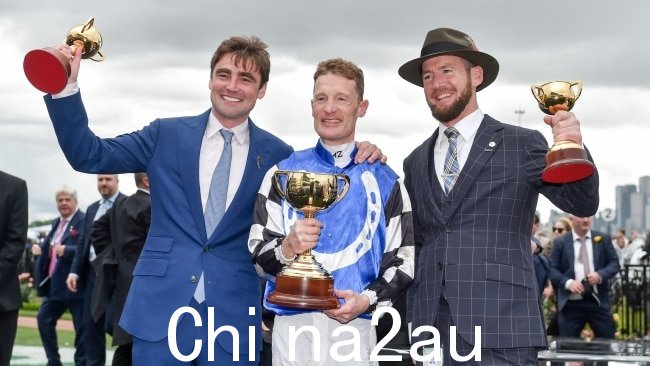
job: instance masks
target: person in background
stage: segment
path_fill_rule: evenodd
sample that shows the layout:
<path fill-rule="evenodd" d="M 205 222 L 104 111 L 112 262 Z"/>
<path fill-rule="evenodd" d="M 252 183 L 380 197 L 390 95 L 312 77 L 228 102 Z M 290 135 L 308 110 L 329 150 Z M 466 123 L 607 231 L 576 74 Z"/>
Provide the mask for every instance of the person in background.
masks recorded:
<path fill-rule="evenodd" d="M 573 228 L 572 232 L 556 238 L 551 256 L 551 268 L 550 275 L 551 279 L 558 290 L 558 309 L 559 335 L 563 337 L 580 337 L 585 324 L 589 324 L 596 337 L 614 339 L 615 325 L 611 311 L 611 304 L 609 294 L 609 279 L 613 277 L 618 273 L 619 267 L 618 257 L 608 235 L 600 232 L 591 230 L 592 218 L 572 216 L 571 219 Z"/>
<path fill-rule="evenodd" d="M 148 178 L 146 173 L 135 173 L 134 176 L 137 192 L 128 197 L 120 197 L 107 213 L 94 222 L 90 236 L 91 242 L 98 252 L 97 263 L 98 282 L 93 293 L 92 308 L 95 314 L 99 308 L 103 308 L 113 316 L 108 317 L 109 327 L 112 331 L 112 344 L 117 347 L 114 353 L 112 361 L 112 366 L 130 366 L 132 362 L 132 337 L 118 324 L 133 278 L 133 272 L 144 245 L 151 222 L 151 203 Z"/>
<path fill-rule="evenodd" d="M 19 279 L 19 273 L 17 267 L 25 247 L 27 240 L 28 214 L 28 194 L 26 182 L 18 177 L 0 171 L 0 366 L 9 366 L 17 330 L 18 314 L 22 301 Z"/>
<path fill-rule="evenodd" d="M 559 336 L 558 312 L 557 309 L 557 298 L 556 300 L 557 289 L 553 283 L 551 280 L 543 290 L 543 298 L 547 298 L 555 302 L 554 310 L 548 322 L 546 331 L 548 336 Z M 549 264 L 554 241 L 555 239 L 572 231 L 572 225 L 571 220 L 567 217 L 560 217 L 553 223 L 551 234 L 551 239 L 548 246 L 543 250 L 543 255 L 549 258 Z"/>
<path fill-rule="evenodd" d="M 533 262 L 538 290 L 539 291 L 540 301 L 543 297 L 543 291 L 547 284 L 549 272 L 550 263 L 547 257 L 541 255 L 543 247 L 539 239 L 535 235 L 539 228 L 540 224 L 539 215 L 536 213 L 534 217 L 531 238 L 531 251 L 533 255 Z"/>
<path fill-rule="evenodd" d="M 97 275 L 92 265 L 98 255 L 90 242 L 92 223 L 105 214 L 117 198 L 124 196 L 119 190 L 119 177 L 115 174 L 97 174 L 97 189 L 100 194 L 101 199 L 89 205 L 86 211 L 84 229 L 80 247 L 76 251 L 70 272 L 66 281 L 66 285 L 71 292 L 83 294 L 83 316 L 81 345 L 85 359 L 84 366 L 104 366 L 106 358 L 106 320 L 102 317 L 96 320 L 92 318 L 91 301 Z"/>
<path fill-rule="evenodd" d="M 60 216 L 53 221 L 52 228 L 49 233 L 41 244 L 33 247 L 34 256 L 38 256 L 35 273 L 38 295 L 44 298 L 37 315 L 38 330 L 48 361 L 47 366 L 61 366 L 56 329 L 57 322 L 67 309 L 71 312 L 75 332 L 75 351 L 74 358 L 76 366 L 83 366 L 85 362 L 84 348 L 80 346 L 82 338 L 83 293 L 73 292 L 68 289 L 66 282 L 77 249 L 81 248 L 85 229 L 83 224 L 85 219 L 85 213 L 78 209 L 77 192 L 73 187 L 63 186 L 56 191 L 55 196 L 57 208 Z"/>

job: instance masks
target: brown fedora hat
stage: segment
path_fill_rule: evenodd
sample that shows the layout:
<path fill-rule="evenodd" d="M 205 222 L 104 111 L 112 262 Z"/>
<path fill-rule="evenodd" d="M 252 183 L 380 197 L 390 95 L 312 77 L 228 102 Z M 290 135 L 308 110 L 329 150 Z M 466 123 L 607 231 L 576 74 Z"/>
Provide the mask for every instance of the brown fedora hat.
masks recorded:
<path fill-rule="evenodd" d="M 401 66 L 398 71 L 400 76 L 406 80 L 422 88 L 423 84 L 421 73 L 421 66 L 424 61 L 432 57 L 444 55 L 453 55 L 466 59 L 483 68 L 483 82 L 477 87 L 477 91 L 484 89 L 496 79 L 499 69 L 499 65 L 496 59 L 490 55 L 479 51 L 474 42 L 468 35 L 457 30 L 446 28 L 438 28 L 428 32 L 425 38 L 420 57 L 412 60 Z"/>

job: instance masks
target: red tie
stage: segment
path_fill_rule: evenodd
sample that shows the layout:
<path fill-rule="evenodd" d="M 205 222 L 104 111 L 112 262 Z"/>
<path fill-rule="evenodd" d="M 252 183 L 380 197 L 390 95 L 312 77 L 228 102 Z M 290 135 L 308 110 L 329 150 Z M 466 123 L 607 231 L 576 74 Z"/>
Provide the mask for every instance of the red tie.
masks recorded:
<path fill-rule="evenodd" d="M 48 273 L 50 277 L 51 277 L 55 269 L 57 258 L 55 248 L 56 250 L 56 246 L 61 245 L 61 240 L 67 223 L 67 219 L 62 219 L 59 224 L 51 242 L 50 260 L 48 269 Z"/>

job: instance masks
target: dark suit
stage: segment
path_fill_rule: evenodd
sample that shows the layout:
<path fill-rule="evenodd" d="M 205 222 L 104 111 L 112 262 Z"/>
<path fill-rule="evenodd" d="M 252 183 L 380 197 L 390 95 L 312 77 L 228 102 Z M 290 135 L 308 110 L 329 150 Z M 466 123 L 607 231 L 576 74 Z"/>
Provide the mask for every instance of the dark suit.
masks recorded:
<path fill-rule="evenodd" d="M 40 245 L 42 253 L 37 259 L 35 272 L 39 295 L 45 298 L 39 309 L 37 320 L 42 343 L 48 359 L 48 366 L 60 365 L 56 332 L 56 322 L 67 309 L 71 311 L 75 330 L 75 365 L 83 365 L 83 350 L 79 345 L 82 335 L 80 330 L 83 313 L 83 294 L 70 292 L 66 286 L 66 282 L 76 250 L 80 245 L 84 232 L 83 222 L 86 215 L 79 209 L 70 219 L 61 239 L 61 244 L 65 246 L 64 255 L 58 258 L 51 276 L 48 275 L 51 252 L 51 245 L 60 222 L 60 218 L 54 219 L 51 231 Z"/>
<path fill-rule="evenodd" d="M 96 272 L 90 264 L 90 238 L 94 220 L 100 205 L 101 199 L 88 206 L 84 223 L 84 234 L 80 250 L 76 252 L 70 272 L 78 275 L 77 289 L 78 293 L 83 293 L 84 297 L 83 306 L 83 311 L 82 332 L 84 336 L 81 342 L 81 346 L 84 350 L 85 359 L 84 366 L 104 366 L 106 359 L 106 328 L 104 319 L 93 319 L 91 309 L 92 294 L 97 276 Z M 121 197 L 126 197 L 122 193 L 118 193 L 116 200 Z"/>
<path fill-rule="evenodd" d="M 191 117 L 159 119 L 139 131 L 109 139 L 98 139 L 89 128 L 80 93 L 56 100 L 46 95 L 45 100 L 61 147 L 69 162 L 77 170 L 89 173 L 111 172 L 120 173 L 146 171 L 150 182 L 152 207 L 152 222 L 144 248 L 133 272 L 134 277 L 119 324 L 134 337 L 134 361 L 140 344 L 143 350 L 152 345 L 160 346 L 160 352 L 146 351 L 142 354 L 148 364 L 160 364 L 158 357 L 171 357 L 167 341 L 169 320 L 177 309 L 191 304 L 202 272 L 205 280 L 205 302 L 200 306 L 214 308 L 215 329 L 228 324 L 238 330 L 240 360 L 248 360 L 249 338 L 249 327 L 254 327 L 255 353 L 259 354 L 261 343 L 261 294 L 258 277 L 253 266 L 247 247 L 247 243 L 257 191 L 267 170 L 292 152 L 291 147 L 249 121 L 250 146 L 241 183 L 233 201 L 212 235 L 207 237 L 200 193 L 199 176 L 199 158 L 202 140 L 210 111 Z M 215 357 L 225 366 L 232 360 L 233 338 L 226 331 L 215 338 Z M 178 328 L 178 342 L 187 341 L 193 347 L 196 330 L 193 323 L 185 329 Z M 202 352 L 201 357 L 207 356 L 207 352 Z"/>
<path fill-rule="evenodd" d="M 409 313 L 412 317 L 414 329 L 424 325 L 435 325 L 442 298 L 448 305 L 448 314 L 460 337 L 469 344 L 474 344 L 474 326 L 481 326 L 482 349 L 531 348 L 547 346 L 530 247 L 530 234 L 539 192 L 543 194 L 561 209 L 581 215 L 590 215 L 596 212 L 598 205 L 598 179 L 597 175 L 576 183 L 563 185 L 547 184 L 540 180 L 548 145 L 540 132 L 501 123 L 486 115 L 477 131 L 467 159 L 452 190 L 446 196 L 438 180 L 433 157 L 434 145 L 438 135 L 438 130 L 407 157 L 404 163 L 405 183 L 412 202 L 416 245 L 416 274 L 411 290 Z"/>
<path fill-rule="evenodd" d="M 28 193 L 25 181 L 0 171 L 0 330 L 0 366 L 8 366 L 10 361 L 17 328 L 18 310 L 21 306 L 21 294 L 18 276 L 17 266 L 25 247 L 28 222 Z"/>
<path fill-rule="evenodd" d="M 592 271 L 597 272 L 601 278 L 601 283 L 597 285 L 597 295 L 595 292 L 584 296 L 582 300 L 570 300 L 571 293 L 565 286 L 567 281 L 576 278 L 574 266 L 575 262 L 574 237 L 571 232 L 555 239 L 551 256 L 551 280 L 557 288 L 560 336 L 579 337 L 585 323 L 589 323 L 596 337 L 605 338 L 614 338 L 615 328 L 611 312 L 611 304 L 609 294 L 609 279 L 616 275 L 619 269 L 618 256 L 608 235 L 595 231 L 591 231 L 591 237 L 593 256 Z"/>
<path fill-rule="evenodd" d="M 112 313 L 113 345 L 119 346 L 115 353 L 113 360 L 113 365 L 131 365 L 131 354 L 130 349 L 132 342 L 131 336 L 121 328 L 118 324 L 133 277 L 133 272 L 145 242 L 151 221 L 151 201 L 149 193 L 139 189 L 133 196 L 118 199 L 110 210 L 101 218 L 94 222 L 91 238 L 91 242 L 99 253 L 97 261 L 103 266 L 98 272 L 98 282 L 93 295 L 93 309 L 99 309 L 110 300 L 113 306 Z"/>

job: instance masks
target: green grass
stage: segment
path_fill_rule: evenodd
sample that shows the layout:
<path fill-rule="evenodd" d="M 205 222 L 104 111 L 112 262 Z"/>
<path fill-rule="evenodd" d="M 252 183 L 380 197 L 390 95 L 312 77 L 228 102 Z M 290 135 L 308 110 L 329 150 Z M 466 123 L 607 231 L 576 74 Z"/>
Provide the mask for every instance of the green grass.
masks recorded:
<path fill-rule="evenodd" d="M 42 346 L 39 334 L 38 329 L 29 327 L 18 327 L 15 344 L 17 345 L 32 346 Z M 58 330 L 57 332 L 58 340 L 59 347 L 74 347 L 75 331 L 68 331 Z M 111 345 L 112 341 L 111 335 L 106 334 L 106 349 L 112 349 L 116 348 Z"/>
<path fill-rule="evenodd" d="M 34 346 L 40 346 L 42 345 L 39 334 L 38 329 L 34 328 L 26 327 L 18 327 L 17 332 L 15 344 L 17 345 Z M 57 331 L 58 341 L 60 347 L 74 347 L 74 341 L 75 333 L 72 331 Z"/>

